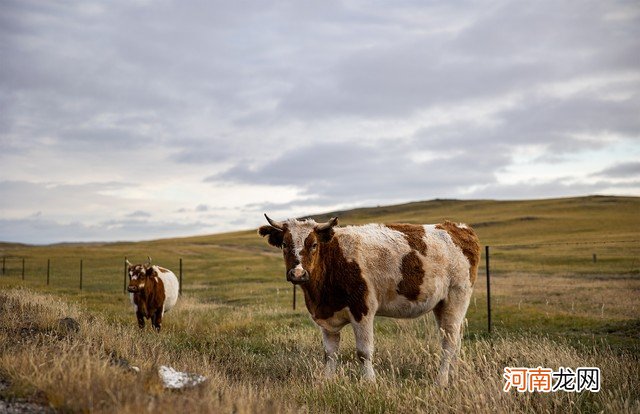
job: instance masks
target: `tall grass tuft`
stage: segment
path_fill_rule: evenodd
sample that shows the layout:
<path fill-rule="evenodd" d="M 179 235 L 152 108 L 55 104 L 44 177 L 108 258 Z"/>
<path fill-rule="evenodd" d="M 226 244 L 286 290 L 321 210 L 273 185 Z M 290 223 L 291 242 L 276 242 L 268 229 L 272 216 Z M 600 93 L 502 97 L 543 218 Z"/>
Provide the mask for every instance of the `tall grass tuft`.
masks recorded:
<path fill-rule="evenodd" d="M 138 329 L 133 318 L 125 322 L 105 319 L 101 314 L 70 305 L 52 296 L 21 289 L 11 289 L 0 292 L 0 378 L 12 384 L 2 394 L 3 398 L 27 397 L 60 410 L 78 412 L 241 412 L 348 412 L 371 413 L 394 412 L 538 412 L 561 413 L 598 412 L 640 412 L 640 365 L 636 355 L 602 346 L 578 347 L 560 339 L 532 333 L 498 334 L 491 337 L 466 336 L 455 377 L 448 388 L 438 388 L 434 382 L 441 351 L 432 317 L 409 321 L 381 320 L 376 326 L 376 354 L 377 384 L 361 383 L 352 334 L 345 330 L 341 347 L 339 374 L 332 380 L 322 380 L 322 352 L 319 334 L 304 315 L 266 305 L 248 307 L 202 302 L 186 295 L 168 320 L 162 334 Z M 545 367 L 551 368 L 589 366 L 599 367 L 603 373 L 600 393 L 532 393 L 502 392 L 504 366 Z M 181 391 L 165 391 L 157 376 L 158 365 L 169 365 L 179 370 L 205 375 L 209 380 L 198 387 Z M 63 317 L 73 317 L 81 325 L 77 332 L 58 324 Z M 140 368 L 140 374 L 114 362 L 123 359 Z"/>

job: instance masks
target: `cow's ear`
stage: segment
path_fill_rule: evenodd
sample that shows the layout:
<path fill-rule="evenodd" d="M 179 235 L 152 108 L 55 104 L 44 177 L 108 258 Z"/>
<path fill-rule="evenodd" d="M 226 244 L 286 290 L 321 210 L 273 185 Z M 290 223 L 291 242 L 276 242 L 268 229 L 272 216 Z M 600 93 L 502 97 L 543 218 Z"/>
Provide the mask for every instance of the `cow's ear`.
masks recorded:
<path fill-rule="evenodd" d="M 315 227 L 315 231 L 321 243 L 326 243 L 330 241 L 333 237 L 334 233 L 334 227 L 338 225 L 338 221 L 337 217 L 332 217 L 327 223 L 323 223 L 319 224 Z"/>
<path fill-rule="evenodd" d="M 154 271 L 152 267 L 148 267 L 146 270 L 146 276 L 150 277 L 154 275 Z"/>
<path fill-rule="evenodd" d="M 327 228 L 329 229 L 320 230 L 316 230 L 316 234 L 318 235 L 318 240 L 322 243 L 328 243 L 333 237 L 335 232 L 334 232 L 333 228 Z"/>
<path fill-rule="evenodd" d="M 280 248 L 282 247 L 284 232 L 269 225 L 265 225 L 258 229 L 258 234 L 263 237 L 268 236 L 268 243 L 273 246 Z"/>

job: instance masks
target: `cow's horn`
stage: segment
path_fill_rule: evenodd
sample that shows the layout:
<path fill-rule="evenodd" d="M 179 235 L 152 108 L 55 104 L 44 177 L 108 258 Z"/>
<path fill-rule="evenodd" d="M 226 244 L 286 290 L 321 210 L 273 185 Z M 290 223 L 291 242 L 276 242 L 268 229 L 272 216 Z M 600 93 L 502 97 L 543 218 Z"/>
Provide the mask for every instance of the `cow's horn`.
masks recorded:
<path fill-rule="evenodd" d="M 152 260 L 150 256 L 148 256 L 148 259 L 146 264 L 145 262 L 145 266 L 148 267 L 151 265 Z"/>
<path fill-rule="evenodd" d="M 338 218 L 336 217 L 332 217 L 329 221 L 325 223 L 321 223 L 316 226 L 316 231 L 323 231 L 333 227 L 337 225 L 338 223 Z"/>
<path fill-rule="evenodd" d="M 126 263 L 128 266 L 132 266 L 132 263 L 127 259 L 126 258 Z"/>
<path fill-rule="evenodd" d="M 282 222 L 277 222 L 269 218 L 265 213 L 264 215 L 267 220 L 271 226 L 277 229 L 282 231 L 283 229 L 284 223 Z"/>

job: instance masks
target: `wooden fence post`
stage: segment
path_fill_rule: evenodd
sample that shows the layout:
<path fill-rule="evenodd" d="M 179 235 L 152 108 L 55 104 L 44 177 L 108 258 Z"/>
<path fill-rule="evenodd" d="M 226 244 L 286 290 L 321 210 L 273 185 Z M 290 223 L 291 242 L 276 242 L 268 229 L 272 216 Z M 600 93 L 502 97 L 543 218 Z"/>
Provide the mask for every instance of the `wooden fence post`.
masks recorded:
<path fill-rule="evenodd" d="M 126 295 L 127 291 L 127 279 L 128 271 L 127 258 L 125 255 L 124 262 L 124 272 L 123 287 L 123 291 Z"/>
<path fill-rule="evenodd" d="M 22 261 L 22 280 L 26 279 L 25 278 L 25 260 L 23 256 Z"/>
<path fill-rule="evenodd" d="M 79 283 L 80 290 L 82 290 L 83 274 L 83 261 L 81 258 L 80 263 L 80 285 Z"/>
<path fill-rule="evenodd" d="M 488 333 L 491 333 L 492 326 L 491 321 L 491 307 L 490 284 L 490 247 L 487 245 L 485 248 L 486 273 L 487 293 L 487 305 L 488 327 Z"/>
<path fill-rule="evenodd" d="M 50 259 L 48 259 L 47 262 L 47 286 L 49 285 L 50 277 Z"/>

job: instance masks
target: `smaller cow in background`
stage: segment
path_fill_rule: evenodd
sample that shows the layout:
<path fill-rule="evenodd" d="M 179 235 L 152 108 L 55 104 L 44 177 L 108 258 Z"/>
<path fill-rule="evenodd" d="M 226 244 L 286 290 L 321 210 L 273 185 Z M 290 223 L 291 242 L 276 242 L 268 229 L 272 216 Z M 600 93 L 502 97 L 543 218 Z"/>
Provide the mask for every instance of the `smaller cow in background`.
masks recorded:
<path fill-rule="evenodd" d="M 153 327 L 157 332 L 160 332 L 163 315 L 171 309 L 176 304 L 179 291 L 179 283 L 177 278 L 174 273 L 169 270 L 159 266 L 151 265 L 151 259 L 149 256 L 147 264 L 132 264 L 127 260 L 129 279 L 128 291 L 130 292 L 130 298 L 135 310 L 139 327 L 144 329 L 145 323 L 145 318 L 150 319 Z"/>

